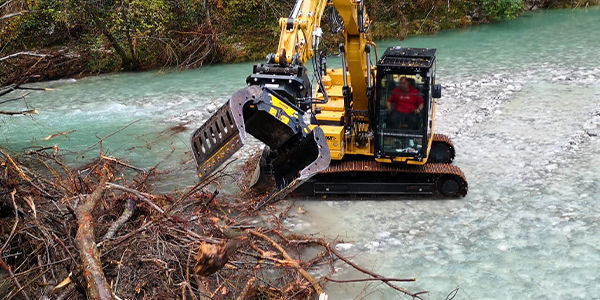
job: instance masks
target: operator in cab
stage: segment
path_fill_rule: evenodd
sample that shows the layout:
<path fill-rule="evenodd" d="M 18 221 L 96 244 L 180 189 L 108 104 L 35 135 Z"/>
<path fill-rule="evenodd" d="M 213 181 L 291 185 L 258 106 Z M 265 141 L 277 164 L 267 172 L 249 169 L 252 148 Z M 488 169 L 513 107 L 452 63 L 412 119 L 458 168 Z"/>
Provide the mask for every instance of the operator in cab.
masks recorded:
<path fill-rule="evenodd" d="M 407 78 L 403 76 L 400 79 L 399 86 L 393 89 L 387 100 L 387 108 L 390 113 L 390 124 L 393 129 L 417 129 L 418 125 L 418 113 L 420 113 L 423 108 L 423 100 L 418 90 L 410 84 Z"/>

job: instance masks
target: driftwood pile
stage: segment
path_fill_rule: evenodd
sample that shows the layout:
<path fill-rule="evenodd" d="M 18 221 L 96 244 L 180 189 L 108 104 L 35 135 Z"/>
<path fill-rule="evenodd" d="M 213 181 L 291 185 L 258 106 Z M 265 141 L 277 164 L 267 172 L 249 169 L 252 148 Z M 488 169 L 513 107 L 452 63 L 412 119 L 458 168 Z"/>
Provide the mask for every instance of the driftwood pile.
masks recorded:
<path fill-rule="evenodd" d="M 259 199 L 219 195 L 206 189 L 230 175 L 219 172 L 195 186 L 165 194 L 154 194 L 150 183 L 161 175 L 155 168 L 148 170 L 139 169 L 117 159 L 101 155 L 99 159 L 83 167 L 70 168 L 50 152 L 39 151 L 12 156 L 6 151 L 0 150 L 0 299 L 317 299 L 327 299 L 322 286 L 327 282 L 379 281 L 410 297 L 418 298 L 424 292 L 412 293 L 396 285 L 394 281 L 415 281 L 411 279 L 386 278 L 361 268 L 340 254 L 324 239 L 286 234 L 282 222 L 290 208 L 265 207 L 260 211 L 253 210 Z M 335 271 L 333 265 L 338 259 L 366 275 L 364 279 L 341 281 L 328 278 Z M 317 255 L 307 259 L 300 259 L 308 246 L 320 250 Z"/>
<path fill-rule="evenodd" d="M 76 76 L 86 71 L 86 65 L 90 57 L 89 51 L 75 52 L 71 52 L 66 46 L 64 49 L 54 50 L 47 49 L 39 52 L 23 51 L 4 56 L 0 56 L 0 86 L 7 86 L 13 84 L 21 84 L 29 82 L 36 82 Z"/>

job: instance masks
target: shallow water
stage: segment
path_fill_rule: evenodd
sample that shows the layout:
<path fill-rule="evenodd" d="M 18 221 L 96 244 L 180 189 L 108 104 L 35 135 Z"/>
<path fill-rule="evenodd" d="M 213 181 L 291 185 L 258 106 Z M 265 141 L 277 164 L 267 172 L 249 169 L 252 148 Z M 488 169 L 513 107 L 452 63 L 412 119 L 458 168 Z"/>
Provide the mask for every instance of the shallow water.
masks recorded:
<path fill-rule="evenodd" d="M 350 198 L 296 202 L 302 213 L 297 208 L 286 222 L 296 232 L 320 234 L 346 242 L 338 248 L 358 263 L 388 277 L 417 277 L 420 281 L 402 285 L 412 290 L 430 290 L 429 299 L 443 299 L 454 288 L 461 287 L 456 299 L 592 299 L 600 296 L 600 85 L 600 10 L 596 8 L 532 13 L 508 23 L 487 25 L 398 41 L 378 42 L 380 55 L 385 46 L 399 45 L 438 48 L 439 81 L 444 85 L 443 98 L 439 101 L 437 131 L 450 135 L 457 149 L 455 164 L 461 166 L 469 181 L 469 194 L 464 199 L 450 200 L 411 198 L 354 201 Z M 176 169 L 158 188 L 169 188 L 191 184 L 196 180 L 188 147 L 190 131 L 200 124 L 237 89 L 243 86 L 252 64 L 206 66 L 199 71 L 105 75 L 77 80 L 66 80 L 40 84 L 57 90 L 50 92 L 34 92 L 27 99 L 28 104 L 41 112 L 33 119 L 23 117 L 1 118 L 0 144 L 13 149 L 56 145 L 77 153 L 65 152 L 72 160 L 97 156 L 98 147 L 84 153 L 80 152 L 96 141 L 135 120 L 140 120 L 103 142 L 104 150 L 146 168 L 161 160 L 174 148 L 174 155 L 163 163 L 163 168 Z M 365 298 L 372 299 L 394 299 L 399 297 L 396 292 L 379 284 L 331 284 L 326 287 L 331 299 Z M 363 278 L 340 263 L 336 278 Z M 40 140 L 51 134 L 77 128 L 74 133 L 47 141 Z M 236 155 L 242 159 L 257 149 L 258 145 L 254 142 Z M 186 122 L 189 129 L 182 133 L 173 133 L 167 128 Z M 4 110 L 24 108 L 24 103 L 15 103 Z M 338 58 L 330 58 L 330 65 L 340 64 Z"/>

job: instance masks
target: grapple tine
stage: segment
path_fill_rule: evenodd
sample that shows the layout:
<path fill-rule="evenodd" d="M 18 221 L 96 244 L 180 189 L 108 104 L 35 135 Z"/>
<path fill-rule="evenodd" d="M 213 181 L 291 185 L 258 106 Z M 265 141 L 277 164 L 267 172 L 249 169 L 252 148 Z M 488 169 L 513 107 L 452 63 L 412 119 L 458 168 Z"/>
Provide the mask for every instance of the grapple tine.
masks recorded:
<path fill-rule="evenodd" d="M 329 165 L 331 161 L 331 154 L 324 133 L 320 127 L 315 127 L 312 132 L 313 138 L 318 149 L 318 155 L 316 159 L 310 164 L 306 167 L 300 171 L 300 175 L 299 179 L 304 181 L 308 179 L 318 173 L 326 169 Z"/>
<path fill-rule="evenodd" d="M 303 148 L 309 151 L 313 149 L 317 151 L 313 161 L 297 172 L 297 176 L 290 181 L 280 177 L 281 172 L 274 170 L 274 182 L 277 182 L 275 191 L 263 199 L 256 205 L 255 209 L 259 209 L 268 204 L 277 202 L 293 191 L 313 176 L 327 168 L 331 161 L 330 151 L 327 144 L 325 135 L 320 127 L 315 127 L 312 132 L 308 135 Z M 285 170 L 285 173 L 289 174 L 291 170 Z"/>
<path fill-rule="evenodd" d="M 242 110 L 245 103 L 259 96 L 262 91 L 259 86 L 251 86 L 242 89 L 235 93 L 226 104 L 222 106 L 199 128 L 192 134 L 191 141 L 192 151 L 197 164 L 197 171 L 200 178 L 202 179 L 208 176 L 243 146 L 245 142 L 246 134 Z"/>

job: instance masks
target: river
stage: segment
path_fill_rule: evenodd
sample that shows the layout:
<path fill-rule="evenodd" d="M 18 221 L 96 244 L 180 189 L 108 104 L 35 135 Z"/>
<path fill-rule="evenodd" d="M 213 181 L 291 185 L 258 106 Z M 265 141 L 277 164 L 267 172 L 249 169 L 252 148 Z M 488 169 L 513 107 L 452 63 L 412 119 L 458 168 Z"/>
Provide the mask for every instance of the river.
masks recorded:
<path fill-rule="evenodd" d="M 590 299 L 600 295 L 600 103 L 600 8 L 531 12 L 513 21 L 444 32 L 434 35 L 409 38 L 403 41 L 387 40 L 378 42 L 380 55 L 388 45 L 438 48 L 438 79 L 444 87 L 437 114 L 437 131 L 449 135 L 457 148 L 456 164 L 462 168 L 469 181 L 469 194 L 463 199 L 454 200 L 410 198 L 390 199 L 300 199 L 286 224 L 296 232 L 321 235 L 345 241 L 337 248 L 361 265 L 388 277 L 417 277 L 419 282 L 402 285 L 412 291 L 429 290 L 428 299 L 443 299 L 456 287 L 460 288 L 456 299 Z M 98 147 L 82 152 L 100 138 L 136 121 L 128 127 L 103 141 L 104 150 L 142 167 L 151 167 L 174 149 L 174 154 L 162 163 L 162 168 L 174 170 L 157 188 L 185 187 L 196 180 L 188 147 L 190 133 L 234 92 L 244 85 L 245 78 L 251 71 L 252 62 L 228 65 L 215 65 L 185 72 L 156 72 L 111 74 L 74 80 L 62 80 L 38 84 L 56 90 L 32 93 L 26 98 L 28 105 L 41 112 L 35 117 L 0 118 L 0 144 L 14 150 L 57 144 L 75 164 L 98 154 Z M 331 299 L 397 299 L 399 294 L 379 283 L 331 284 L 326 287 Z M 340 264 L 335 278 L 360 278 L 364 277 Z M 253 142 L 235 156 L 243 159 L 258 148 Z M 78 131 L 47 141 L 41 140 L 50 134 L 74 129 Z M 186 131 L 178 133 L 167 128 L 188 122 Z M 2 108 L 23 109 L 23 101 Z M 331 57 L 330 64 L 339 64 L 339 58 Z"/>

